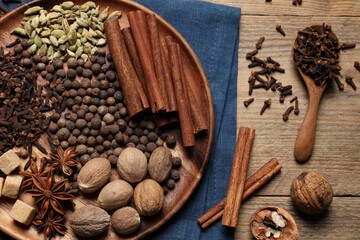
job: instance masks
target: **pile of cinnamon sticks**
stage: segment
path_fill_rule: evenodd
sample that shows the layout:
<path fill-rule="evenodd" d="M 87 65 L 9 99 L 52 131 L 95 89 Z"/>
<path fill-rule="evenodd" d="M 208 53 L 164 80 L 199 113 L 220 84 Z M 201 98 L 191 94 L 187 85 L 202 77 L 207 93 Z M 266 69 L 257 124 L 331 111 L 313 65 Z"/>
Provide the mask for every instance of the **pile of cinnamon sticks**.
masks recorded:
<path fill-rule="evenodd" d="M 105 22 L 105 30 L 110 52 L 116 67 L 125 100 L 127 104 L 129 114 L 132 118 L 140 115 L 150 108 L 158 127 L 162 127 L 179 120 L 183 144 L 187 148 L 195 145 L 195 134 L 204 131 L 208 130 L 208 124 L 200 105 L 189 85 L 190 77 L 184 74 L 183 54 L 180 46 L 172 36 L 160 36 L 157 21 L 155 14 L 147 14 L 141 10 L 128 12 L 127 16 L 130 27 L 121 27 L 118 19 L 112 19 Z"/>
<path fill-rule="evenodd" d="M 241 203 L 253 193 L 264 185 L 275 175 L 280 171 L 282 167 L 276 158 L 273 158 L 246 180 L 246 177 L 248 169 L 251 151 L 255 135 L 255 130 L 250 128 L 240 127 L 236 146 L 228 189 L 227 196 L 204 214 L 197 219 L 202 228 L 206 228 L 217 220 L 222 217 L 222 224 L 231 227 L 236 227 L 238 224 L 238 219 Z"/>

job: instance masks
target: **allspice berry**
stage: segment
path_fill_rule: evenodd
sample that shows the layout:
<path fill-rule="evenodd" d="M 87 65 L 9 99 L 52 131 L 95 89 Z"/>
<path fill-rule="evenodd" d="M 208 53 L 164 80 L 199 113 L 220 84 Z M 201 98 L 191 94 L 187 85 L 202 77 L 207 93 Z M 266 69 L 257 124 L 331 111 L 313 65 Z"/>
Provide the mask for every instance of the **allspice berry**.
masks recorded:
<path fill-rule="evenodd" d="M 139 214 L 134 208 L 127 206 L 116 210 L 111 217 L 111 225 L 114 230 L 119 234 L 130 234 L 134 232 L 139 228 L 141 221 L 140 215 Z"/>
<path fill-rule="evenodd" d="M 321 173 L 312 169 L 311 171 L 301 173 L 293 182 L 291 186 L 290 192 L 292 200 L 294 204 L 298 209 L 304 213 L 313 215 L 314 214 L 319 214 L 325 212 L 332 202 L 333 197 L 333 193 L 332 188 L 326 177 Z"/>
<path fill-rule="evenodd" d="M 131 147 L 127 147 L 129 148 L 124 149 L 119 156 L 117 163 L 117 169 L 122 179 L 126 180 L 130 183 L 137 183 L 144 179 L 148 171 L 148 166 L 147 159 L 143 152 L 142 152 L 136 148 Z"/>

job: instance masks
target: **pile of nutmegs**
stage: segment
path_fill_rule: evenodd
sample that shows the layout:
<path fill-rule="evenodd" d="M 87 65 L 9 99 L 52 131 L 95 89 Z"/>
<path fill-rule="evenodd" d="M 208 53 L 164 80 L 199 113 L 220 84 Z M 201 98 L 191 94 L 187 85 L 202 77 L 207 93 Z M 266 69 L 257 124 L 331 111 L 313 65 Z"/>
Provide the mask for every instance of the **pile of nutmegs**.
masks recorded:
<path fill-rule="evenodd" d="M 167 188 L 174 188 L 175 181 L 179 181 L 179 174 L 177 170 L 181 165 L 181 161 L 176 157 L 174 158 L 169 150 L 164 147 L 159 147 L 154 150 L 151 155 L 149 161 L 143 152 L 136 148 L 132 147 L 126 147 L 120 154 L 117 160 L 117 172 L 119 175 L 119 179 L 108 182 L 111 172 L 111 165 L 108 159 L 99 157 L 90 160 L 82 167 L 77 178 L 78 188 L 85 193 L 93 193 L 100 190 L 97 200 L 97 205 L 100 207 L 89 206 L 76 210 L 73 214 L 70 221 L 71 226 L 75 233 L 83 237 L 93 237 L 107 230 L 110 224 L 115 231 L 120 234 L 130 234 L 136 231 L 140 226 L 142 216 L 153 216 L 159 213 L 163 209 L 165 191 L 160 184 L 166 183 Z M 111 220 L 107 211 L 115 211 L 112 215 Z"/>

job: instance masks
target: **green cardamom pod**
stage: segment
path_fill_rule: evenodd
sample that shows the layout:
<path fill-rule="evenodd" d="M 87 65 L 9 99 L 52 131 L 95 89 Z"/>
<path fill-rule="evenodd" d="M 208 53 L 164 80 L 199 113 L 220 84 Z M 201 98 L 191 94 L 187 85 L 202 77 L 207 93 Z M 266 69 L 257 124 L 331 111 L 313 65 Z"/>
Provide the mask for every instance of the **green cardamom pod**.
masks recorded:
<path fill-rule="evenodd" d="M 40 39 L 39 35 L 36 35 L 34 38 L 34 42 L 38 49 L 39 48 L 40 48 L 42 44 L 41 37 Z"/>
<path fill-rule="evenodd" d="M 97 53 L 98 49 L 99 48 L 95 47 L 91 49 L 91 55 L 95 55 Z"/>
<path fill-rule="evenodd" d="M 103 22 L 108 18 L 109 14 L 109 7 L 106 7 L 100 14 L 98 18 L 99 21 L 102 22 Z"/>
<path fill-rule="evenodd" d="M 58 49 L 62 52 L 65 52 L 67 48 L 68 47 L 64 44 L 60 45 Z"/>
<path fill-rule="evenodd" d="M 42 43 L 50 45 L 51 44 L 49 38 L 41 38 Z"/>
<path fill-rule="evenodd" d="M 24 37 L 28 37 L 27 33 L 26 33 L 25 29 L 18 27 L 19 28 L 15 28 L 11 33 L 12 34 L 19 35 L 17 36 Z"/>
<path fill-rule="evenodd" d="M 51 12 L 47 14 L 48 21 L 49 20 L 58 18 L 62 16 L 62 13 L 58 12 Z"/>
<path fill-rule="evenodd" d="M 28 51 L 32 54 L 34 54 L 36 52 L 37 48 L 36 44 L 31 45 L 28 49 Z"/>
<path fill-rule="evenodd" d="M 53 59 L 56 59 L 61 57 L 61 55 L 60 51 L 56 51 L 53 55 Z"/>
<path fill-rule="evenodd" d="M 74 29 L 70 29 L 70 30 L 67 35 L 68 40 L 71 45 L 74 45 L 76 42 L 77 38 L 77 34 L 75 30 Z"/>
<path fill-rule="evenodd" d="M 40 34 L 41 37 L 46 37 L 50 35 L 51 34 L 51 30 L 43 30 Z"/>
<path fill-rule="evenodd" d="M 51 11 L 56 12 L 60 12 L 60 13 L 64 11 L 64 8 L 63 7 L 59 5 L 57 5 L 53 6 L 53 8 L 51 10 Z"/>
<path fill-rule="evenodd" d="M 40 22 L 39 21 L 39 16 L 35 16 L 31 21 L 31 27 L 35 29 L 38 28 Z"/>
<path fill-rule="evenodd" d="M 35 6 L 33 7 L 32 7 L 28 9 L 24 12 L 24 15 L 27 16 L 37 14 L 40 10 L 44 9 L 43 8 L 39 6 Z"/>
<path fill-rule="evenodd" d="M 79 47 L 76 51 L 75 54 L 77 59 L 78 58 L 83 54 L 83 47 Z"/>
<path fill-rule="evenodd" d="M 66 18 L 63 18 L 62 23 L 62 27 L 65 32 L 69 32 L 70 28 L 70 26 Z"/>
<path fill-rule="evenodd" d="M 91 16 L 98 16 L 99 14 L 99 7 L 95 7 L 97 8 L 94 8 L 91 10 L 89 12 Z"/>
<path fill-rule="evenodd" d="M 62 35 L 64 36 L 61 36 L 58 40 L 59 45 L 61 45 L 67 42 L 68 38 L 67 35 Z"/>
<path fill-rule="evenodd" d="M 103 23 L 100 23 L 96 25 L 97 29 L 103 32 L 104 32 L 104 27 Z"/>
<path fill-rule="evenodd" d="M 105 38 L 105 35 L 103 34 L 104 33 L 99 30 L 95 30 L 96 33 L 98 37 L 103 38 Z"/>
<path fill-rule="evenodd" d="M 40 48 L 38 53 L 40 56 L 44 56 L 47 55 L 47 45 L 46 44 L 42 44 Z"/>
<path fill-rule="evenodd" d="M 59 37 L 63 36 L 67 34 L 62 30 L 56 29 L 57 30 L 53 30 L 51 33 L 51 35 L 52 35 L 57 38 L 61 38 Z"/>
<path fill-rule="evenodd" d="M 89 1 L 85 3 L 81 6 L 88 6 L 90 9 L 95 8 L 96 8 L 96 4 L 92 1 Z"/>
<path fill-rule="evenodd" d="M 34 30 L 33 30 L 30 35 L 30 38 L 36 38 L 34 37 L 38 35 L 36 31 Z"/>
<path fill-rule="evenodd" d="M 107 19 L 120 18 L 122 14 L 120 11 L 115 11 L 113 12 L 109 15 Z"/>
<path fill-rule="evenodd" d="M 76 57 L 76 55 L 72 50 L 71 52 L 68 48 L 67 51 L 68 55 L 72 57 Z"/>
<path fill-rule="evenodd" d="M 88 13 L 83 12 L 80 12 L 80 18 L 84 18 L 82 19 L 87 20 L 89 18 L 87 14 Z"/>
<path fill-rule="evenodd" d="M 75 11 L 79 10 L 80 6 L 81 5 L 75 5 L 70 9 L 75 12 Z"/>
<path fill-rule="evenodd" d="M 96 45 L 99 46 L 104 46 L 106 43 L 106 39 L 102 38 L 98 40 Z"/>
<path fill-rule="evenodd" d="M 64 2 L 60 5 L 66 10 L 71 9 L 75 4 L 71 1 L 65 1 L 67 2 Z"/>
<path fill-rule="evenodd" d="M 82 54 L 81 57 L 85 62 L 88 61 L 89 58 L 87 54 Z"/>
<path fill-rule="evenodd" d="M 50 35 L 49 39 L 51 43 L 54 47 L 57 47 L 59 44 L 57 38 L 52 35 Z"/>
<path fill-rule="evenodd" d="M 79 7 L 78 11 L 83 12 L 88 12 L 89 10 L 89 6 L 85 6 L 83 5 Z"/>
<path fill-rule="evenodd" d="M 28 36 L 31 36 L 32 31 L 31 22 L 29 21 L 28 20 L 25 24 L 24 28 Z"/>
<path fill-rule="evenodd" d="M 44 26 L 46 24 L 47 20 L 45 13 L 41 13 L 40 18 L 39 16 L 39 21 L 42 26 Z"/>
<path fill-rule="evenodd" d="M 76 18 L 76 22 L 77 22 L 79 26 L 86 27 L 88 27 L 89 26 L 87 21 L 85 19 L 81 18 Z"/>
<path fill-rule="evenodd" d="M 89 34 L 93 37 L 97 37 L 97 33 L 92 29 L 90 28 L 88 32 L 89 32 Z"/>

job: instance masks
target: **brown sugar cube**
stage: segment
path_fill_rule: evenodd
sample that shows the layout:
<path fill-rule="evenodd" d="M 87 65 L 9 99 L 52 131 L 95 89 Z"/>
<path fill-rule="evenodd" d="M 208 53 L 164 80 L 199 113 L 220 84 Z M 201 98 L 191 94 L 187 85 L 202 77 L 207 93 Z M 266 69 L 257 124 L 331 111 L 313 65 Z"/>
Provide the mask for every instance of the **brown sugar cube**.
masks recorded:
<path fill-rule="evenodd" d="M 15 151 L 11 149 L 0 156 L 0 170 L 7 175 L 8 175 L 20 165 L 22 161 L 21 160 L 15 152 Z"/>
<path fill-rule="evenodd" d="M 16 221 L 26 225 L 29 225 L 32 221 L 34 217 L 36 212 L 34 208 L 31 206 L 20 200 L 17 200 L 13 206 L 10 212 L 10 216 Z"/>
<path fill-rule="evenodd" d="M 0 177 L 0 197 L 3 195 L 1 194 L 2 192 L 4 182 L 4 178 Z"/>
<path fill-rule="evenodd" d="M 2 196 L 3 196 L 15 199 L 17 198 L 21 185 L 23 177 L 19 175 L 10 175 L 6 177 L 5 182 L 3 186 L 2 192 Z"/>

